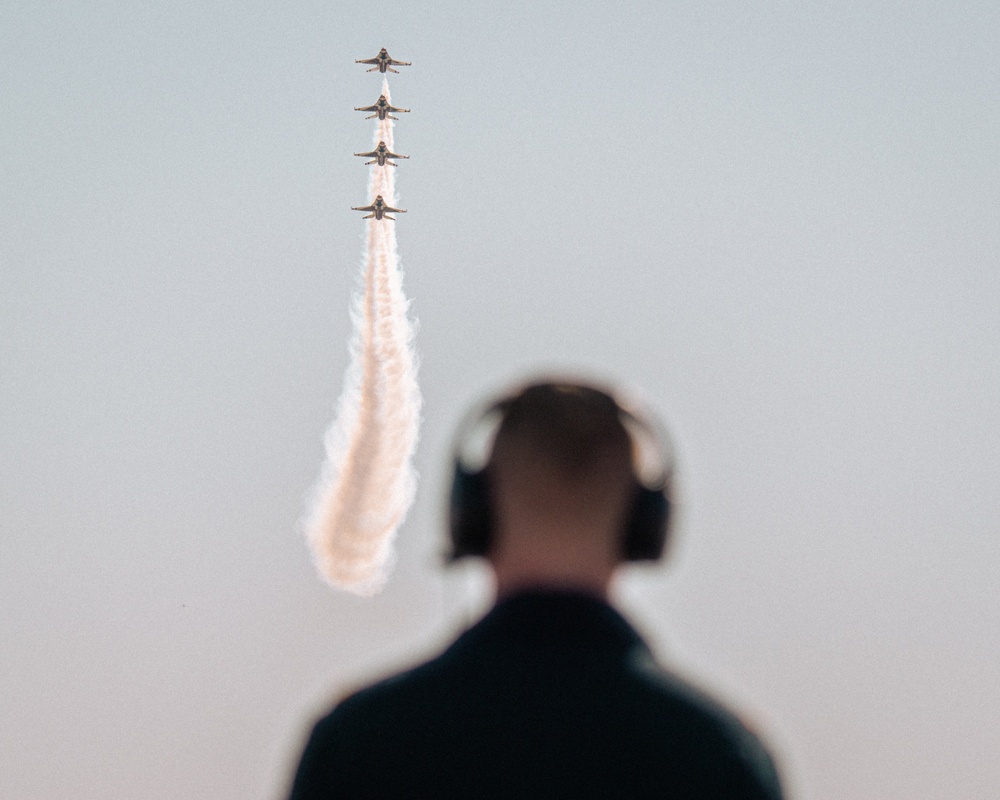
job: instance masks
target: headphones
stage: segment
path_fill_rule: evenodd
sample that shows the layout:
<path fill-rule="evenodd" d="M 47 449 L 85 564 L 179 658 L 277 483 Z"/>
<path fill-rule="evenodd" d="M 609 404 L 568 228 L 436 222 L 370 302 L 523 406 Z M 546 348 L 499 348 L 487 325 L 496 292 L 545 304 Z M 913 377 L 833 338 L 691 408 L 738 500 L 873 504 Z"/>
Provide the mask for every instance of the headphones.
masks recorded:
<path fill-rule="evenodd" d="M 451 551 L 445 559 L 451 562 L 469 556 L 486 556 L 490 550 L 494 527 L 487 473 L 496 434 L 510 415 L 526 398 L 570 393 L 580 396 L 597 411 L 615 416 L 628 435 L 631 443 L 635 492 L 623 534 L 621 555 L 624 561 L 655 561 L 661 558 L 667 546 L 670 533 L 673 455 L 664 431 L 652 416 L 625 405 L 609 393 L 589 385 L 569 382 L 546 382 L 531 384 L 474 409 L 468 414 L 459 427 L 453 453 L 453 476 L 450 495 L 449 524 Z"/>

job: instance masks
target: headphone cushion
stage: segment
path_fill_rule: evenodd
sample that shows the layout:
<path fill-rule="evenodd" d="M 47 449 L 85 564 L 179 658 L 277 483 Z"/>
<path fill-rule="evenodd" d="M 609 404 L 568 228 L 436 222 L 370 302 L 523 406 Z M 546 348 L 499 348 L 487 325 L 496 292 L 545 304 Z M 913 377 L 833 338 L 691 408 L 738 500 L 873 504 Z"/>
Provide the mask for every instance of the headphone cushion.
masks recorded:
<path fill-rule="evenodd" d="M 671 505 L 666 491 L 640 487 L 637 491 L 627 523 L 623 545 L 623 556 L 628 561 L 657 561 L 663 554 L 667 544 Z"/>
<path fill-rule="evenodd" d="M 449 527 L 451 538 L 452 551 L 449 557 L 453 560 L 468 556 L 486 556 L 489 550 L 492 525 L 492 513 L 490 508 L 488 487 L 484 470 L 469 471 L 456 464 L 452 483 L 449 512 Z"/>

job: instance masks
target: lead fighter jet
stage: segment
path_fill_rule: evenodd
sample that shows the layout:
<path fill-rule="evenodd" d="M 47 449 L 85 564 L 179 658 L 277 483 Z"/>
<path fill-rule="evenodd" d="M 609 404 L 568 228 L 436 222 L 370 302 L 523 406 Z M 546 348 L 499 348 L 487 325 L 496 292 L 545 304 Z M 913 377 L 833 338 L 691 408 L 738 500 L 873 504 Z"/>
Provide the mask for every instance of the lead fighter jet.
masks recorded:
<path fill-rule="evenodd" d="M 382 48 L 377 56 L 370 59 L 356 60 L 356 63 L 369 64 L 376 65 L 366 72 L 378 71 L 384 73 L 388 71 L 399 74 L 398 70 L 393 69 L 391 65 L 410 65 L 411 62 L 398 61 L 391 58 L 385 48 Z"/>
<path fill-rule="evenodd" d="M 373 160 L 365 162 L 366 165 L 376 163 L 380 166 L 388 165 L 396 167 L 397 165 L 387 159 L 392 158 L 401 158 L 408 159 L 409 156 L 397 154 L 390 151 L 385 144 L 384 141 L 380 141 L 378 145 L 374 151 L 366 153 L 355 153 L 354 156 L 374 158 Z"/>
<path fill-rule="evenodd" d="M 376 112 L 365 118 L 370 119 L 377 116 L 380 120 L 391 119 L 398 120 L 398 117 L 392 116 L 390 112 L 404 112 L 409 113 L 410 109 L 399 108 L 391 106 L 384 95 L 381 95 L 374 105 L 367 107 L 356 107 L 355 110 L 362 111 L 371 111 Z"/>
<path fill-rule="evenodd" d="M 364 207 L 352 207 L 353 210 L 373 212 L 364 216 L 363 219 L 373 218 L 377 220 L 385 219 L 394 220 L 395 218 L 388 215 L 387 212 L 402 213 L 406 213 L 406 210 L 391 207 L 384 201 L 383 197 L 379 193 L 371 205 Z"/>

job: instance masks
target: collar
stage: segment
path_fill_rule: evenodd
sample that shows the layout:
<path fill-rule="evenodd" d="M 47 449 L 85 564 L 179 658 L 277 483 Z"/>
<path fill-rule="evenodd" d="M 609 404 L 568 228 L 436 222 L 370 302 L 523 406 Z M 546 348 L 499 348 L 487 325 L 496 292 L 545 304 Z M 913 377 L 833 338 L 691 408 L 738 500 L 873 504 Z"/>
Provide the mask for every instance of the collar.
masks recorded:
<path fill-rule="evenodd" d="M 453 647 L 462 649 L 491 642 L 502 648 L 561 650 L 599 650 L 623 653 L 636 647 L 648 650 L 643 640 L 626 619 L 603 598 L 575 590 L 531 589 L 517 592 L 501 599 L 481 620 L 459 637 Z"/>

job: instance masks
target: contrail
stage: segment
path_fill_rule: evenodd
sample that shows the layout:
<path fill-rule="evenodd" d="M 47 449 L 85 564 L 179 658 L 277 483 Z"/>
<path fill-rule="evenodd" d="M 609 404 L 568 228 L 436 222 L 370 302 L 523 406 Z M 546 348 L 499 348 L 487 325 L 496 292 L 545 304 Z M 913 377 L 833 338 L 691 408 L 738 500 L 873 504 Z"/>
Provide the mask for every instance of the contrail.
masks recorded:
<path fill-rule="evenodd" d="M 326 460 L 304 526 L 320 576 L 333 586 L 364 595 L 376 594 L 384 584 L 392 563 L 394 538 L 412 503 L 417 479 L 412 464 L 420 420 L 421 398 L 416 378 L 413 326 L 407 317 L 408 301 L 403 293 L 394 221 L 369 219 L 364 264 L 363 294 L 355 297 L 352 312 L 354 330 L 349 363 L 334 420 L 325 438 Z M 371 165 L 368 201 L 380 193 L 389 205 L 396 205 L 394 167 Z M 384 141 L 390 150 L 394 147 L 392 119 L 378 120 L 373 143 Z M 391 103 L 387 81 L 383 80 L 382 92 Z"/>

